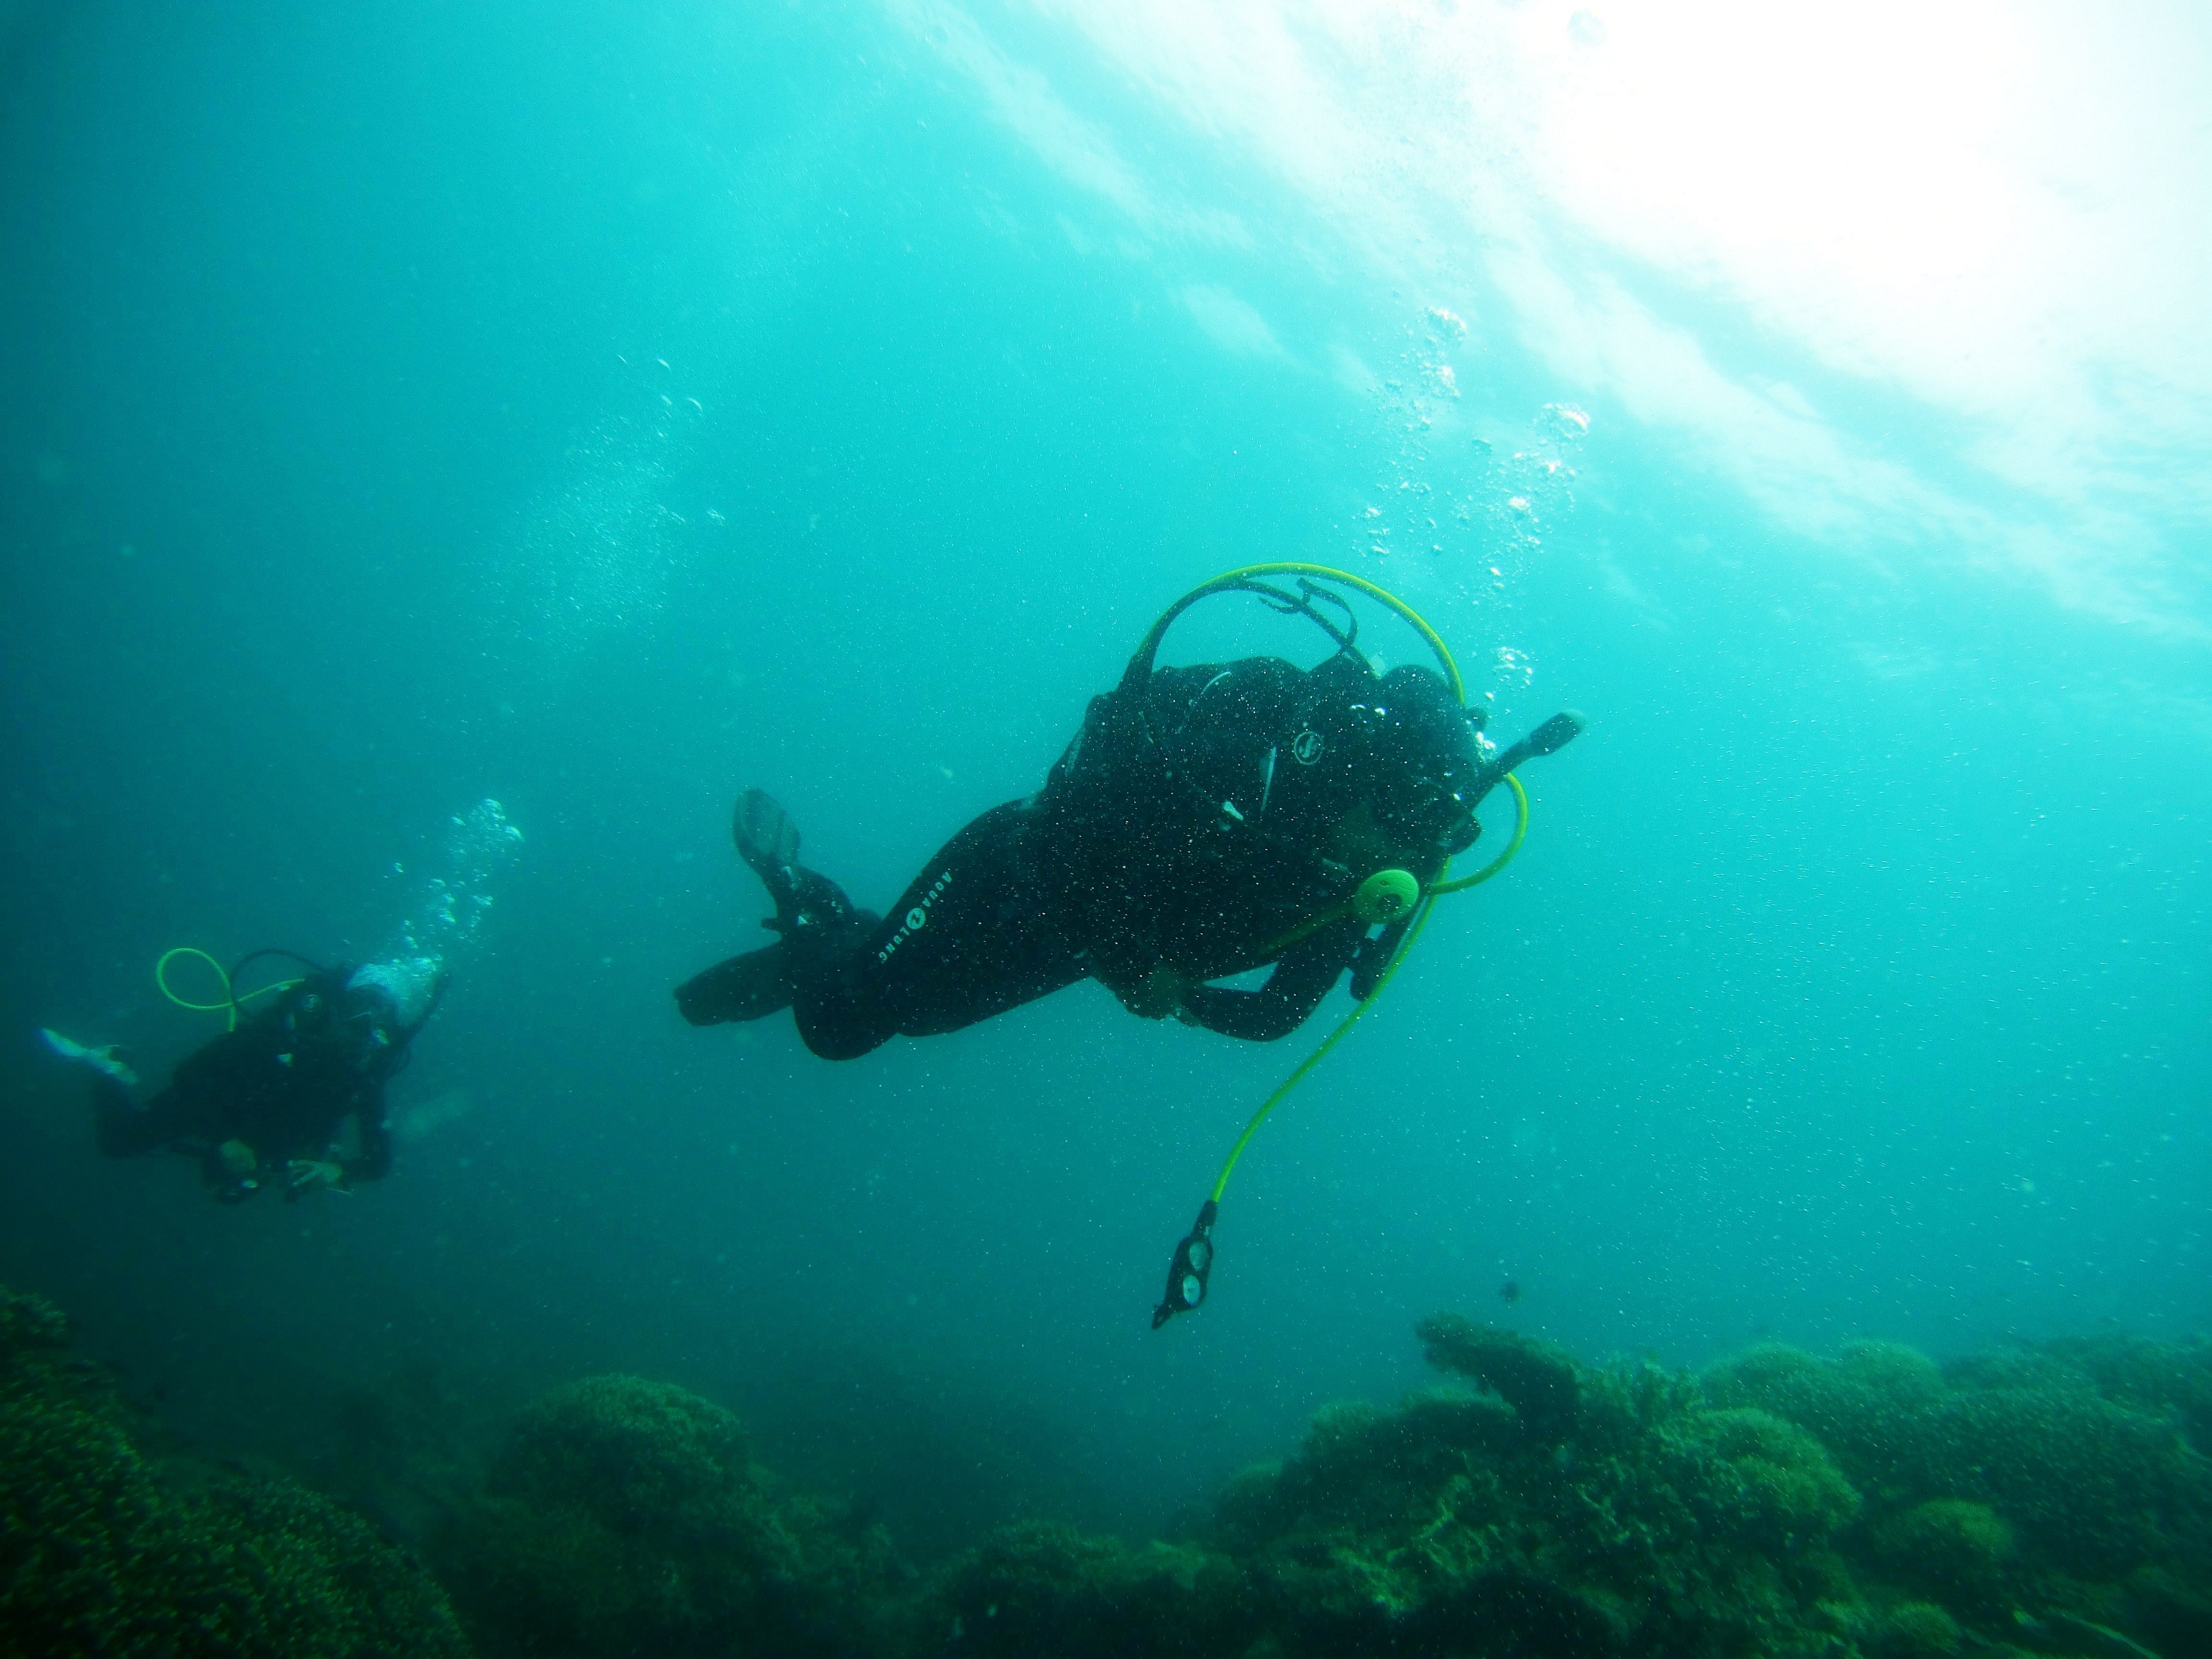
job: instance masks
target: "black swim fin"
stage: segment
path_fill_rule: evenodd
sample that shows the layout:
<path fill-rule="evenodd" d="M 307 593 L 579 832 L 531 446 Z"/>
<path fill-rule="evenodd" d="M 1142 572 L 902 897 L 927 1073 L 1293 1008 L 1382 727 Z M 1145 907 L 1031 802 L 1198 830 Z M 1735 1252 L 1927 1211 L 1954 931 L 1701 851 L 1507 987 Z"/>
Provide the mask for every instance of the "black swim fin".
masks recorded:
<path fill-rule="evenodd" d="M 674 993 L 680 1012 L 690 1023 L 697 1025 L 757 1020 L 791 1006 L 793 993 L 785 945 L 780 943 L 729 959 L 679 985 Z"/>
<path fill-rule="evenodd" d="M 733 836 L 739 855 L 753 871 L 773 887 L 778 874 L 798 864 L 799 837 L 794 821 L 781 805 L 762 790 L 747 789 L 738 800 L 733 819 Z"/>
<path fill-rule="evenodd" d="M 733 819 L 733 836 L 740 856 L 763 881 L 777 913 L 761 925 L 801 947 L 800 969 L 818 958 L 823 939 L 842 939 L 858 918 L 866 917 L 866 929 L 872 931 L 877 921 L 869 913 L 856 912 L 842 889 L 828 878 L 799 865 L 799 834 L 791 816 L 765 792 L 749 788 L 738 799 Z M 707 975 L 735 969 L 738 957 Z M 749 992 L 744 998 L 745 1006 L 752 1006 L 756 997 Z M 757 1012 L 724 1018 L 757 1018 Z"/>

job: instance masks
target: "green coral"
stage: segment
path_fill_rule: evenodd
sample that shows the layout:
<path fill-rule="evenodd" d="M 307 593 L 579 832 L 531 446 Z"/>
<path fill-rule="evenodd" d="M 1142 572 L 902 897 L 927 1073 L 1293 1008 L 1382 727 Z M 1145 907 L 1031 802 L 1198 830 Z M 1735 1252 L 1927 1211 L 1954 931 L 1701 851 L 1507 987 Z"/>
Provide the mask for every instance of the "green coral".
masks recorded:
<path fill-rule="evenodd" d="M 2142 1413 L 2170 1415 L 2197 1453 L 2212 1457 L 2212 1339 L 2199 1337 L 2185 1343 L 2161 1343 L 2135 1337 L 2113 1335 L 2098 1338 L 2066 1340 L 2049 1344 L 2047 1352 L 2090 1382 L 2106 1399 Z"/>
<path fill-rule="evenodd" d="M 1243 1470 L 1222 1490 L 1212 1525 L 1194 1541 L 1136 1550 L 1044 1525 L 1007 1529 L 946 1571 L 931 1593 L 921 1635 L 947 1652 L 1058 1656 L 1246 1654 L 1293 1658 L 1377 1652 L 1439 1655 L 1846 1655 L 1856 1593 L 1830 1540 L 1855 1515 L 1858 1498 L 1812 1436 L 1762 1411 L 1711 1408 L 1692 1379 L 1644 1364 L 1586 1370 L 1557 1348 L 1444 1316 L 1419 1327 L 1432 1361 L 1490 1389 L 1418 1394 L 1396 1409 L 1339 1406 L 1319 1413 L 1295 1456 Z"/>
<path fill-rule="evenodd" d="M 1706 1521 L 1755 1546 L 1791 1553 L 1824 1541 L 1854 1516 L 1860 1505 L 1859 1495 L 1837 1468 L 1820 1443 L 1795 1425 L 1754 1407 L 1688 1413 L 1663 1437 L 1675 1469 L 1675 1489 L 1698 1493 L 1710 1511 Z"/>
<path fill-rule="evenodd" d="M 292 1656 L 316 1659 L 371 1659 L 371 1656 L 465 1656 L 468 1648 L 438 1586 L 361 1519 L 287 1480 L 250 1477 L 186 1460 L 151 1458 L 108 1375 L 69 1352 L 66 1321 L 50 1304 L 0 1289 L 0 1653 Z"/>
<path fill-rule="evenodd" d="M 1759 1345 L 1711 1369 L 1703 1377 L 1705 1395 L 1714 1406 L 1757 1407 L 1796 1424 L 1819 1440 L 1855 1486 L 1878 1505 L 1910 1499 L 1918 1489 L 1895 1485 L 1900 1471 L 1918 1455 L 1906 1448 L 1925 1440 L 1917 1414 L 1942 1400 L 1946 1389 L 1935 1364 L 1911 1350 L 1887 1343 L 1857 1343 L 1831 1362 L 1784 1345 Z"/>
<path fill-rule="evenodd" d="M 25 1355 L 52 1352 L 66 1347 L 69 1341 L 68 1321 L 60 1310 L 39 1297 L 15 1291 L 0 1284 L 0 1356 L 11 1360 Z"/>
<path fill-rule="evenodd" d="M 1336 1406 L 1320 1413 L 1294 1456 L 1243 1470 L 1221 1490 L 1212 1525 L 1192 1543 L 1139 1551 L 1045 1527 L 1004 1534 L 940 1580 L 925 1633 L 945 1650 L 1077 1656 L 1212 1651 L 1291 1659 L 1376 1652 L 1425 1655 L 1821 1656 L 1823 1659 L 1926 1659 L 1950 1654 L 2117 1651 L 2145 1643 L 2168 1656 L 2211 1650 L 2206 1515 L 2212 1472 L 2180 1437 L 2192 1350 L 2082 1353 L 2065 1346 L 1944 1366 L 1894 1343 L 1856 1342 L 1832 1360 L 1773 1345 L 1738 1356 L 1696 1379 L 1645 1363 L 1586 1368 L 1552 1346 L 1443 1315 L 1419 1328 L 1432 1362 L 1482 1389 L 1419 1394 L 1396 1408 Z"/>
<path fill-rule="evenodd" d="M 2094 1338 L 2063 1339 L 2033 1346 L 2014 1346 L 1954 1361 L 1945 1372 L 1954 1387 L 2092 1392 L 2110 1402 L 2139 1413 L 2171 1421 L 2199 1455 L 2212 1455 L 2212 1340 L 2201 1337 L 2183 1343 L 2167 1343 L 2114 1334 Z"/>
<path fill-rule="evenodd" d="M 882 1640 L 881 1618 L 896 1576 L 880 1532 L 845 1523 L 812 1500 L 786 1492 L 750 1457 L 742 1426 L 727 1411 L 681 1389 L 623 1375 L 593 1377 L 555 1391 L 524 1412 L 492 1466 L 483 1499 L 447 1528 L 438 1546 L 447 1578 L 483 1648 L 496 1654 L 709 1656 L 743 1651 L 831 1655 L 862 1651 Z"/>
<path fill-rule="evenodd" d="M 1828 1653 L 1839 1639 L 1840 1618 L 1826 1603 L 1850 1589 L 1826 1541 L 1856 1510 L 1857 1497 L 1810 1435 L 1764 1412 L 1708 1409 L 1688 1381 L 1644 1364 L 1590 1371 L 1550 1346 L 1443 1316 L 1419 1328 L 1433 1362 L 1488 1385 L 1510 1404 L 1447 1394 L 1418 1396 L 1398 1411 L 1334 1409 L 1318 1419 L 1301 1453 L 1278 1468 L 1248 1470 L 1224 1493 L 1215 1542 L 1246 1567 L 1265 1638 L 1289 1653 L 1390 1650 L 1462 1653 Z"/>
<path fill-rule="evenodd" d="M 1115 1540 L 1089 1538 L 1057 1523 L 1024 1522 L 1001 1528 L 961 1559 L 932 1587 L 922 1623 L 923 1648 L 1015 1659 L 1125 1659 L 1126 1655 L 1188 1659 L 1238 1650 L 1249 1638 L 1254 1616 L 1243 1573 L 1225 1555 L 1203 1549 L 1156 1542 L 1134 1550 Z"/>
<path fill-rule="evenodd" d="M 1379 1652 L 1438 1659 L 1582 1655 L 1641 1659 L 1931 1659 L 1954 1654 L 2212 1653 L 2212 1468 L 2200 1450 L 2209 1350 L 2112 1338 L 2016 1347 L 1938 1364 L 1905 1346 L 1862 1341 L 1831 1359 L 1767 1345 L 1694 1376 L 1644 1362 L 1587 1367 L 1553 1346 L 1442 1314 L 1418 1331 L 1445 1382 L 1391 1407 L 1340 1405 L 1318 1413 L 1295 1453 L 1230 1480 L 1195 1536 L 1135 1546 L 1036 1521 L 1004 1527 L 921 1583 L 899 1568 L 882 1533 L 785 1486 L 757 1462 L 735 1417 L 681 1388 L 616 1375 L 563 1387 L 521 1412 L 481 1481 L 473 1452 L 428 1431 L 451 1407 L 428 1379 L 360 1416 L 361 1462 L 436 1441 L 427 1474 L 383 1481 L 388 1505 L 446 1514 L 437 1559 L 483 1649 L 497 1657 L 1024 1656 L 1042 1659 L 1322 1659 Z M 44 1302 L 0 1291 L 0 1659 L 17 1653 L 459 1655 L 465 1647 L 441 1590 L 358 1517 L 293 1485 L 154 1456 L 108 1375 L 70 1354 L 64 1321 Z"/>
<path fill-rule="evenodd" d="M 1956 1606 L 1996 1611 L 2002 1607 L 2007 1588 L 2008 1565 L 2016 1548 L 2014 1528 L 1985 1504 L 1960 1498 L 1938 1498 L 1890 1516 L 1872 1531 L 1870 1557 L 1890 1581 Z"/>
<path fill-rule="evenodd" d="M 2110 1577 L 2166 1553 L 2171 1542 L 2205 1533 L 2207 1486 L 2203 1459 L 2190 1452 L 2168 1425 L 2090 1395 L 2046 1389 L 1962 1390 L 1935 1411 L 1923 1475 L 1929 1488 L 1984 1500 L 2015 1523 L 2035 1559 L 2054 1571 Z"/>
<path fill-rule="evenodd" d="M 1573 1432 L 1578 1415 L 1581 1394 L 1579 1370 L 1571 1357 L 1555 1346 L 1513 1332 L 1479 1324 L 1455 1314 L 1438 1314 L 1416 1327 L 1431 1364 L 1468 1377 L 1504 1399 L 1531 1437 L 1548 1444 L 1562 1441 Z"/>
<path fill-rule="evenodd" d="M 1837 1372 L 1854 1387 L 1896 1403 L 1928 1404 L 1941 1397 L 1947 1386 L 1941 1367 L 1928 1356 L 1905 1345 L 1875 1340 L 1861 1340 L 1844 1344 L 1834 1363 Z"/>
<path fill-rule="evenodd" d="M 1960 1652 L 1966 1639 L 1960 1623 L 1942 1606 L 1926 1601 L 1913 1601 L 1899 1603 L 1889 1608 L 1882 1626 L 1875 1632 L 1875 1647 L 1887 1659 L 1935 1659 Z"/>
<path fill-rule="evenodd" d="M 684 1538 L 702 1531 L 747 1530 L 759 1516 L 740 1499 L 751 1487 L 752 1467 L 743 1427 L 731 1413 L 678 1387 L 615 1374 L 588 1378 L 549 1394 L 523 1411 L 491 1473 L 488 1491 L 534 1505 L 580 1504 L 624 1534 L 657 1540 Z"/>
<path fill-rule="evenodd" d="M 1216 1498 L 1217 1532 L 1231 1548 L 1254 1548 L 1322 1516 L 1330 1526 L 1368 1529 L 1387 1527 L 1429 1504 L 1435 1492 L 1465 1477 L 1471 1464 L 1509 1457 L 1524 1447 L 1524 1438 L 1513 1416 L 1494 1402 L 1456 1394 L 1423 1394 L 1394 1412 L 1361 1403 L 1326 1407 L 1313 1420 L 1299 1455 L 1285 1463 L 1248 1468 L 1231 1480 Z"/>
<path fill-rule="evenodd" d="M 2138 1564 L 2176 1555 L 2202 1559 L 2212 1547 L 2212 1467 L 2182 1438 L 2172 1417 L 2147 1413 L 2106 1396 L 2063 1349 L 1977 1357 L 1940 1371 L 1931 1360 L 1892 1344 L 1859 1344 L 1831 1363 L 1790 1349 L 1759 1348 L 1716 1368 L 1704 1378 L 1708 1396 L 1717 1405 L 1756 1407 L 1792 1421 L 1820 1440 L 1881 1516 L 1949 1498 L 1985 1505 L 2012 1527 L 2027 1565 L 2044 1573 L 2118 1578 Z"/>

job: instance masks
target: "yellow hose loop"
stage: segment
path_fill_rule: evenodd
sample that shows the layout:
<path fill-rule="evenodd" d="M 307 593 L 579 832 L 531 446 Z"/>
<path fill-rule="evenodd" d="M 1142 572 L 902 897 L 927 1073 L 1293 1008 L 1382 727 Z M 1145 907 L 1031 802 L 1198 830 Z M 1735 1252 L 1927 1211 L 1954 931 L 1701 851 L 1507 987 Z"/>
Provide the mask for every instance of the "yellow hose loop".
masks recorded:
<path fill-rule="evenodd" d="M 1167 626 L 1183 608 L 1207 592 L 1243 580 L 1267 575 L 1302 574 L 1346 585 L 1382 603 L 1412 626 L 1429 646 L 1442 665 L 1455 700 L 1465 705 L 1465 686 L 1452 655 L 1440 635 L 1411 605 L 1387 590 L 1363 577 L 1330 567 L 1304 562 L 1285 561 L 1258 563 L 1228 571 L 1200 586 L 1155 623 L 1145 646 L 1156 648 Z"/>
<path fill-rule="evenodd" d="M 157 988 L 170 1002 L 191 1011 L 223 1012 L 228 1015 L 229 1029 L 235 1030 L 242 1003 L 258 996 L 285 989 L 302 982 L 300 979 L 284 980 L 258 987 L 240 997 L 234 992 L 228 970 L 219 960 L 196 947 L 176 947 L 164 952 L 157 960 L 154 972 Z M 207 1003 L 191 1001 L 176 994 L 167 983 L 167 974 L 169 963 L 179 956 L 196 957 L 205 963 L 216 975 L 224 994 L 224 1001 Z"/>
<path fill-rule="evenodd" d="M 1516 856 L 1526 836 L 1529 822 L 1529 806 L 1525 790 L 1516 775 L 1509 772 L 1504 781 L 1510 787 L 1516 805 L 1516 825 L 1511 842 L 1498 856 L 1478 872 L 1459 880 L 1431 885 L 1426 891 L 1432 896 L 1462 891 L 1486 882 L 1501 872 Z"/>
<path fill-rule="evenodd" d="M 222 1012 L 234 1014 L 235 1005 L 228 973 L 222 963 L 208 953 L 195 947 L 175 947 L 163 953 L 155 963 L 155 975 L 157 986 L 166 998 L 180 1007 L 197 1012 Z M 195 1002 L 180 996 L 171 988 L 167 981 L 167 970 L 171 961 L 179 956 L 195 957 L 206 963 L 216 975 L 223 994 L 223 1000 L 210 1003 Z"/>

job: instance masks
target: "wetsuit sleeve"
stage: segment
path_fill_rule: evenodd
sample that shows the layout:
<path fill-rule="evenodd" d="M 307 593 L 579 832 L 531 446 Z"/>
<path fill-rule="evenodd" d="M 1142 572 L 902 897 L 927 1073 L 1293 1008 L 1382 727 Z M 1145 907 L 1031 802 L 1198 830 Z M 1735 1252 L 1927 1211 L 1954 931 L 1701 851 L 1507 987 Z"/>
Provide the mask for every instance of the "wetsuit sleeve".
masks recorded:
<path fill-rule="evenodd" d="M 173 1085 L 160 1092 L 143 1111 L 136 1107 L 130 1090 L 113 1077 L 95 1072 L 89 1079 L 95 1110 L 96 1140 L 100 1150 L 109 1157 L 126 1158 L 172 1143 L 194 1133 L 199 1126 L 198 1102 L 180 1094 Z"/>
<path fill-rule="evenodd" d="M 381 1076 L 359 1096 L 354 1111 L 359 1128 L 360 1152 L 356 1158 L 340 1161 L 346 1184 L 380 1180 L 390 1173 L 393 1160 L 393 1140 Z M 392 1068 L 397 1070 L 411 1042 L 428 1023 L 445 994 L 450 976 L 441 971 L 435 980 L 428 1002 L 421 1016 L 402 1030 L 396 1042 Z"/>
<path fill-rule="evenodd" d="M 1253 1041 L 1273 1041 L 1290 1033 L 1306 1019 L 1350 963 L 1366 930 L 1354 921 L 1319 931 L 1285 951 L 1266 984 L 1255 992 L 1201 985 L 1185 994 L 1182 1008 L 1192 1021 L 1223 1035 Z"/>
<path fill-rule="evenodd" d="M 361 1149 L 358 1157 L 340 1162 L 346 1184 L 380 1180 L 389 1174 L 392 1163 L 392 1137 L 382 1087 L 380 1083 L 362 1100 L 356 1109 Z"/>
<path fill-rule="evenodd" d="M 1412 921 L 1410 915 L 1385 928 L 1382 933 L 1358 944 L 1352 961 L 1351 994 L 1364 1003 L 1373 994 L 1401 949 Z"/>

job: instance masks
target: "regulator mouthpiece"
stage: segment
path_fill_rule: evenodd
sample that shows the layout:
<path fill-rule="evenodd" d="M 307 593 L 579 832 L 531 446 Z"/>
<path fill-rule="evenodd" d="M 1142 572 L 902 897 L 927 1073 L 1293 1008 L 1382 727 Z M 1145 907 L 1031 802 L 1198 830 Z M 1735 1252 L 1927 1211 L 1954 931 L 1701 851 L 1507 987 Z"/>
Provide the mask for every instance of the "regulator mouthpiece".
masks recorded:
<path fill-rule="evenodd" d="M 1158 1329 L 1176 1314 L 1194 1311 L 1203 1303 L 1214 1255 L 1210 1234 L 1218 1207 L 1211 1197 L 1203 1205 L 1192 1231 L 1179 1243 L 1168 1273 L 1165 1295 L 1152 1314 L 1152 1328 Z"/>

